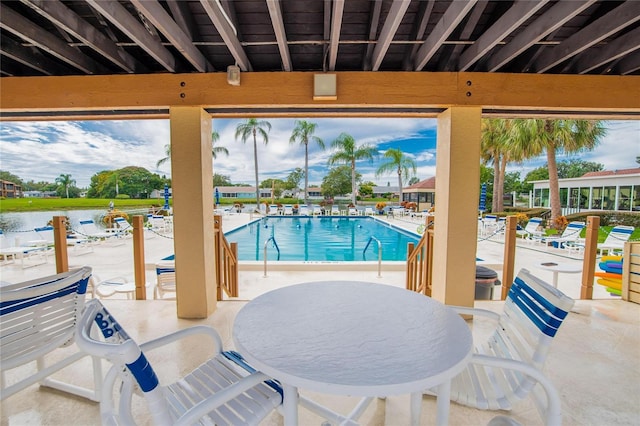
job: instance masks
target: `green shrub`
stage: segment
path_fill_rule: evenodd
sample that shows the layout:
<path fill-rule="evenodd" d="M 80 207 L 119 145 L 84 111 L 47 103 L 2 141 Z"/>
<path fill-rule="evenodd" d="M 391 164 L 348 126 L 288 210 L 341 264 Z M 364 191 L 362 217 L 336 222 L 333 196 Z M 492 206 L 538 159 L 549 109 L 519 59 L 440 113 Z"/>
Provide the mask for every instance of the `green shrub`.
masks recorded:
<path fill-rule="evenodd" d="M 131 197 L 127 194 L 119 194 L 114 198 L 119 199 L 130 199 Z"/>

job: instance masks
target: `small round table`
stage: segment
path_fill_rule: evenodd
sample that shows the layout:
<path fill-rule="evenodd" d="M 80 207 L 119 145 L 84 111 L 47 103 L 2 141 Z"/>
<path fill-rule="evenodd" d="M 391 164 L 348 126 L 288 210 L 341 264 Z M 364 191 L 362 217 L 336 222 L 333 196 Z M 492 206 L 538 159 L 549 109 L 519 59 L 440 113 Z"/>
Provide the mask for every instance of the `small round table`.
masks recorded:
<path fill-rule="evenodd" d="M 450 380 L 465 368 L 472 354 L 472 336 L 468 325 L 454 310 L 424 295 L 393 286 L 365 282 L 331 281 L 298 284 L 271 291 L 252 300 L 237 313 L 233 328 L 233 337 L 236 348 L 256 369 L 278 380 L 283 384 L 285 425 L 297 424 L 298 387 L 327 394 L 359 396 L 372 398 L 411 393 L 411 416 L 413 425 L 419 422 L 422 393 L 428 389 L 438 387 L 437 424 L 448 424 Z M 353 420 L 337 415 L 338 422 Z"/>
<path fill-rule="evenodd" d="M 583 268 L 581 264 L 548 261 L 546 262 L 541 262 L 536 265 L 538 268 L 551 271 L 553 272 L 553 281 L 552 283 L 555 288 L 557 288 L 558 280 L 558 273 L 578 273 L 582 272 Z"/>

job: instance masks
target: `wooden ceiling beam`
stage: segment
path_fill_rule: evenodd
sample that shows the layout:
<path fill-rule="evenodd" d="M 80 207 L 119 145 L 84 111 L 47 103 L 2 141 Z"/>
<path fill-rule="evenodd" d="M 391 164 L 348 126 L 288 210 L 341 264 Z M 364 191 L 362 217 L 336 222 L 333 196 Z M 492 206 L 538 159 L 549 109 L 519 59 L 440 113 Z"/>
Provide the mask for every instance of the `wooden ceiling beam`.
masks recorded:
<path fill-rule="evenodd" d="M 585 55 L 581 55 L 573 68 L 580 74 L 585 74 L 597 68 L 620 58 L 632 52 L 640 49 L 640 27 L 639 27 L 619 37 L 600 48 L 595 52 Z"/>
<path fill-rule="evenodd" d="M 280 54 L 283 70 L 288 72 L 293 70 L 288 46 L 287 42 L 287 38 L 282 15 L 281 4 L 279 0 L 267 0 L 267 5 L 269 12 Z"/>
<path fill-rule="evenodd" d="M 99 54 L 115 64 L 128 73 L 133 73 L 137 70 L 140 71 L 144 68 L 134 57 L 129 54 L 122 48 L 117 46 L 113 41 L 102 34 L 94 27 L 58 0 L 20 0 L 26 5 L 64 30 L 80 40 Z"/>
<path fill-rule="evenodd" d="M 106 72 L 106 69 L 98 64 L 79 50 L 70 46 L 66 43 L 22 16 L 4 4 L 0 3 L 0 27 L 14 34 L 24 40 L 31 43 L 50 54 L 78 69 L 88 74 L 95 74 L 101 72 Z"/>
<path fill-rule="evenodd" d="M 469 41 L 471 36 L 488 4 L 488 0 L 479 0 L 475 5 L 464 25 L 458 40 Z M 461 52 L 465 46 L 461 44 L 457 44 L 451 48 L 451 51 L 449 55 L 443 55 L 440 59 L 438 66 L 438 70 L 449 71 L 454 71 L 458 61 Z"/>
<path fill-rule="evenodd" d="M 240 42 L 235 28 L 224 10 L 221 8 L 220 3 L 214 0 L 200 0 L 202 6 L 219 33 L 236 62 L 242 71 L 248 72 L 253 70 L 252 66 Z"/>
<path fill-rule="evenodd" d="M 490 72 L 496 71 L 508 63 L 527 49 L 553 32 L 574 17 L 596 2 L 598 0 L 561 0 L 525 28 L 516 36 L 488 59 L 485 69 Z"/>
<path fill-rule="evenodd" d="M 433 0 L 419 2 L 417 17 L 414 21 L 410 41 L 417 40 L 415 41 L 423 40 L 427 25 L 436 1 Z M 406 46 L 402 67 L 402 71 L 412 71 L 415 56 L 420 46 L 416 44 Z"/>
<path fill-rule="evenodd" d="M 493 25 L 482 34 L 479 39 L 462 53 L 458 67 L 460 71 L 466 71 L 481 58 L 508 35 L 529 19 L 535 13 L 547 4 L 549 0 L 539 0 L 535 1 L 525 0 L 519 0 L 514 3 Z"/>
<path fill-rule="evenodd" d="M 192 41 L 196 39 L 197 34 L 195 22 L 193 17 L 189 10 L 189 7 L 187 2 L 179 0 L 166 0 L 169 9 L 176 23 L 188 37 Z"/>
<path fill-rule="evenodd" d="M 1 54 L 14 60 L 45 75 L 53 75 L 51 72 L 57 68 L 54 63 L 43 56 L 36 57 L 32 51 L 28 51 L 25 47 L 8 37 L 2 37 L 0 40 L 0 52 Z"/>
<path fill-rule="evenodd" d="M 381 64 L 400 24 L 410 4 L 410 1 L 404 0 L 394 0 L 387 16 L 373 52 L 371 68 L 372 71 L 378 71 Z"/>
<path fill-rule="evenodd" d="M 133 5 L 149 20 L 194 67 L 198 72 L 210 72 L 215 71 L 215 69 L 193 43 L 189 36 L 188 36 L 156 0 L 130 0 Z"/>
<path fill-rule="evenodd" d="M 371 2 L 372 8 L 370 13 L 369 26 L 368 41 L 375 41 L 377 36 L 377 29 L 379 24 L 382 4 L 382 0 L 375 0 Z M 371 59 L 375 45 L 372 43 L 367 43 L 366 50 L 363 59 L 362 68 L 366 71 L 371 71 Z"/>
<path fill-rule="evenodd" d="M 547 71 L 569 58 L 580 53 L 610 36 L 640 20 L 640 2 L 633 0 L 628 0 L 605 15 L 601 17 L 552 48 L 548 48 L 538 59 L 535 64 L 535 72 L 542 73 Z"/>
<path fill-rule="evenodd" d="M 424 67 L 446 40 L 475 4 L 478 0 L 470 0 L 468 1 L 455 1 L 451 3 L 434 29 L 429 35 L 422 46 L 420 47 L 415 56 L 414 70 L 421 71 Z"/>
<path fill-rule="evenodd" d="M 331 22 L 330 42 L 329 51 L 329 71 L 335 71 L 338 50 L 344 9 L 344 0 L 333 0 L 333 4 Z"/>
<path fill-rule="evenodd" d="M 353 115 L 385 116 L 386 110 L 403 109 L 398 114 L 406 116 L 426 116 L 428 112 L 456 106 L 479 106 L 490 111 L 554 111 L 559 118 L 563 111 L 595 112 L 610 117 L 618 114 L 625 118 L 640 117 L 640 76 L 558 75 L 491 73 L 476 73 L 380 72 L 337 72 L 338 92 L 337 101 L 313 101 L 313 73 L 296 72 L 244 73 L 241 86 L 228 86 L 225 73 L 210 73 L 48 77 L 3 77 L 0 95 L 0 116 L 6 120 L 6 114 L 21 112 L 32 120 L 40 114 L 54 120 L 56 111 L 150 111 L 167 110 L 172 106 L 195 106 L 223 111 L 226 115 L 244 116 L 277 110 L 283 115 L 303 114 L 310 117 L 348 115 L 349 110 L 355 111 Z M 366 113 L 358 112 L 362 108 L 368 109 Z"/>
<path fill-rule="evenodd" d="M 141 23 L 137 20 L 117 1 L 103 0 L 86 0 L 88 4 L 94 8 L 103 16 L 144 50 L 168 71 L 172 72 L 176 72 L 175 59 L 171 53 L 164 47 L 160 41 L 152 36 Z"/>
<path fill-rule="evenodd" d="M 640 51 L 637 51 L 618 61 L 615 66 L 615 70 L 621 75 L 627 75 L 636 72 L 640 70 Z"/>

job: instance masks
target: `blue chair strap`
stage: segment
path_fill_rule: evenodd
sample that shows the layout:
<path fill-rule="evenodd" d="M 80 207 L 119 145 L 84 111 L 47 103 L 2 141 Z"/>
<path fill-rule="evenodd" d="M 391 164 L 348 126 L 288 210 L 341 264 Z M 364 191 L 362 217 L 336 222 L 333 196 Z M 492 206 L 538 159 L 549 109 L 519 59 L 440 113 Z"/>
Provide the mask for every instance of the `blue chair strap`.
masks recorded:
<path fill-rule="evenodd" d="M 238 352 L 232 351 L 226 351 L 222 352 L 223 356 L 236 364 L 250 373 L 254 373 L 257 371 L 252 367 L 250 366 Z M 278 381 L 270 379 L 264 382 L 266 384 L 280 394 L 281 398 L 283 398 L 283 390 L 281 386 Z"/>
<path fill-rule="evenodd" d="M 26 299 L 22 299 L 3 302 L 0 303 L 0 316 L 23 309 L 40 304 L 47 301 L 63 297 L 72 293 L 85 294 L 89 277 L 87 277 L 69 285 L 69 286 L 53 292 L 37 297 Z M 56 281 L 50 281 L 50 282 L 38 284 L 38 286 L 49 284 Z"/>
<path fill-rule="evenodd" d="M 551 304 L 538 293 L 534 291 L 520 279 L 516 277 L 516 279 L 509 293 L 509 297 L 538 328 L 543 333 L 551 337 L 555 336 L 557 330 L 561 324 L 567 313 Z"/>

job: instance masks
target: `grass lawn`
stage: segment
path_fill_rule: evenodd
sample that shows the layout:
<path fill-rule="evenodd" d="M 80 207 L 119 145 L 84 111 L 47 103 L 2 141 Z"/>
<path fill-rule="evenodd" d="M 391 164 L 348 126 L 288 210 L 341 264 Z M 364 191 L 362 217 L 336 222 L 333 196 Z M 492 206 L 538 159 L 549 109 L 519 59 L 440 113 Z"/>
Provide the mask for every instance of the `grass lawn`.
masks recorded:
<path fill-rule="evenodd" d="M 0 200 L 0 213 L 15 212 L 46 211 L 80 209 L 101 209 L 108 210 L 111 199 L 71 198 L 12 198 Z M 164 205 L 164 199 L 113 199 L 114 205 L 116 209 L 134 208 L 147 208 L 155 205 L 160 207 Z"/>

